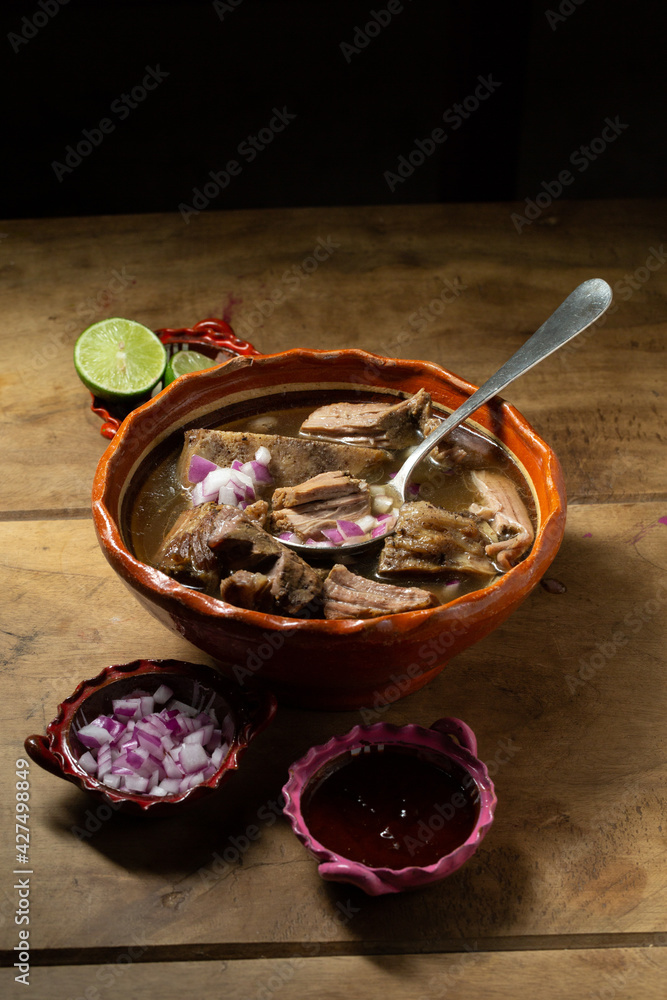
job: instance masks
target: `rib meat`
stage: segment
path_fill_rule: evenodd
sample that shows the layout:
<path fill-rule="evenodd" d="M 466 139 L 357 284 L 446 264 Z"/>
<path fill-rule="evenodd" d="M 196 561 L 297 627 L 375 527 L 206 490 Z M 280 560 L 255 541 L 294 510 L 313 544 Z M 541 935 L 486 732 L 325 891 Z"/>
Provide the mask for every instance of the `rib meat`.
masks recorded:
<path fill-rule="evenodd" d="M 424 574 L 435 577 L 451 571 L 470 573 L 479 576 L 493 576 L 497 571 L 485 552 L 486 540 L 474 518 L 444 510 L 424 501 L 405 503 L 399 511 L 395 533 L 386 540 L 380 556 L 378 572 L 384 575 Z"/>
<path fill-rule="evenodd" d="M 187 475 L 193 454 L 199 455 L 224 468 L 230 467 L 233 460 L 237 459 L 243 463 L 253 460 L 256 451 L 262 446 L 268 448 L 272 457 L 268 467 L 273 479 L 273 486 L 284 486 L 302 482 L 323 472 L 346 468 L 352 475 L 359 475 L 369 468 L 387 461 L 387 453 L 377 448 L 362 448 L 343 443 L 311 440 L 251 432 L 199 429 L 186 431 L 184 446 L 179 463 L 178 475 L 182 483 L 188 485 Z M 266 498 L 270 493 L 272 486 L 260 486 L 259 492 Z"/>
<path fill-rule="evenodd" d="M 421 423 L 430 414 L 431 396 L 421 388 L 414 396 L 395 404 L 380 402 L 355 403 L 351 402 L 340 402 L 326 405 L 315 410 L 301 425 L 301 433 L 305 434 L 353 441 L 355 445 L 370 445 L 382 448 L 400 449 L 415 443 L 417 431 Z"/>
<path fill-rule="evenodd" d="M 295 533 L 301 538 L 324 538 L 323 529 L 335 528 L 338 519 L 356 520 L 371 513 L 371 499 L 366 481 L 353 478 L 340 470 L 320 474 L 296 486 L 276 489 L 272 497 L 273 511 L 270 520 L 273 530 L 277 532 L 289 531 Z"/>
<path fill-rule="evenodd" d="M 423 589 L 385 584 L 370 580 L 351 572 L 343 564 L 335 564 L 325 581 L 323 590 L 325 619 L 352 619 L 369 618 L 431 607 L 435 602 L 431 593 Z"/>

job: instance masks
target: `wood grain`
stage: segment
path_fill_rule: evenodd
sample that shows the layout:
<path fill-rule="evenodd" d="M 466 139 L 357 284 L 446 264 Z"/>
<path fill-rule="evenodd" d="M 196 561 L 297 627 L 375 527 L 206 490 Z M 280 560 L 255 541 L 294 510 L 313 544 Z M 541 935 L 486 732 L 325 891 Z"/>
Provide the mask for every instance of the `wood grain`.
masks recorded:
<path fill-rule="evenodd" d="M 158 328 L 221 315 L 260 349 L 361 347 L 384 355 L 432 360 L 478 384 L 502 363 L 580 281 L 598 274 L 614 284 L 616 303 L 604 321 L 513 386 L 508 396 L 559 454 L 571 501 L 565 541 L 548 575 L 566 586 L 561 594 L 538 588 L 504 626 L 452 662 L 429 687 L 396 704 L 371 703 L 364 713 L 308 713 L 282 708 L 223 792 L 173 820 L 146 823 L 100 812 L 95 801 L 32 765 L 30 779 L 32 997 L 63 1000 L 221 993 L 227 997 L 412 997 L 567 998 L 578 996 L 656 1000 L 664 995 L 667 888 L 664 875 L 667 687 L 664 672 L 667 536 L 664 466 L 664 357 L 667 275 L 663 261 L 664 201 L 562 202 L 519 235 L 511 222 L 512 205 L 447 205 L 203 213 L 186 226 L 177 215 L 6 222 L 0 253 L 3 358 L 0 421 L 0 775 L 10 790 L 26 734 L 44 731 L 60 700 L 103 666 L 147 655 L 209 660 L 152 619 L 114 576 L 97 546 L 88 509 L 94 468 L 106 444 L 70 361 L 79 331 L 105 316 L 124 315 Z M 424 892 L 372 900 L 350 887 L 325 883 L 279 813 L 278 797 L 290 763 L 311 747 L 363 720 L 429 723 L 446 714 L 462 717 L 474 728 L 500 800 L 494 827 L 474 858 L 450 879 Z M 0 949 L 11 966 L 16 896 L 8 875 L 0 889 Z M 14 870 L 12 795 L 0 802 L 3 872 Z M 6 996 L 19 995 L 11 967 L 0 973 Z M 261 830 L 257 841 L 245 836 L 250 823 Z"/>
<path fill-rule="evenodd" d="M 616 309 L 593 335 L 586 334 L 511 388 L 510 398 L 557 451 L 563 463 L 572 502 L 624 501 L 665 496 L 665 486 L 657 456 L 664 424 L 664 338 L 667 297 L 667 269 L 660 262 L 662 202 L 562 202 L 552 216 L 517 234 L 507 205 L 408 206 L 204 213 L 187 226 L 175 215 L 6 222 L 2 249 L 2 376 L 0 512 L 87 512 L 94 467 L 106 444 L 70 361 L 75 338 L 90 322 L 120 313 L 153 327 L 189 325 L 209 315 L 222 315 L 266 353 L 293 347 L 360 347 L 386 355 L 434 360 L 479 385 L 535 330 L 578 282 L 597 274 L 617 285 Z"/>
<path fill-rule="evenodd" d="M 546 934 L 641 933 L 661 930 L 667 898 L 664 874 L 665 680 L 658 667 L 664 651 L 667 536 L 663 504 L 581 505 L 570 511 L 565 541 L 550 573 L 568 588 L 562 595 L 538 588 L 509 621 L 453 662 L 432 685 L 394 706 L 370 705 L 367 713 L 312 713 L 281 709 L 274 724 L 251 748 L 238 775 L 221 794 L 173 820 L 152 823 L 95 814 L 96 806 L 85 795 L 32 766 L 35 947 L 47 948 L 121 947 L 135 933 L 148 945 L 276 942 L 362 948 L 373 941 L 381 949 L 420 950 L 449 940 Z M 311 746 L 362 721 L 416 722 L 428 725 L 443 714 L 463 717 L 479 735 L 480 755 L 493 770 L 500 802 L 494 827 L 476 856 L 460 872 L 426 892 L 371 900 L 349 887 L 324 883 L 285 822 L 271 814 L 290 764 Z M 3 777 L 8 782 L 24 736 L 43 731 L 59 700 L 105 665 L 145 655 L 206 659 L 151 619 L 116 579 L 100 553 L 89 520 L 0 524 L 0 555 L 5 651 L 1 700 Z M 64 922 L 52 919 L 66 898 L 76 901 Z M 246 843 L 244 831 L 250 823 L 260 827 L 259 840 Z M 6 800 L 1 815 L 9 822 Z"/>
<path fill-rule="evenodd" d="M 515 1000 L 518 995 L 550 1000 L 569 1000 L 573 997 L 590 997 L 601 1000 L 663 1000 L 667 966 L 667 950 L 663 947 L 588 949 L 560 952 L 483 953 L 472 948 L 457 955 L 411 955 L 360 957 L 298 957 L 249 961 L 209 961 L 126 965 L 123 951 L 105 964 L 32 969 L 29 995 L 36 1000 L 67 1000 L 81 997 L 87 1000 L 154 1000 L 179 1000 L 184 996 L 223 996 L 228 1000 L 268 1000 L 277 996 L 303 1000 L 317 996 L 323 1000 L 343 1000 L 350 995 L 375 1000 L 387 997 L 414 1000 L 463 1000 L 483 996 L 492 1000 Z M 5 984 L 5 997 L 21 996 L 7 969 L 0 971 L 0 982 Z"/>

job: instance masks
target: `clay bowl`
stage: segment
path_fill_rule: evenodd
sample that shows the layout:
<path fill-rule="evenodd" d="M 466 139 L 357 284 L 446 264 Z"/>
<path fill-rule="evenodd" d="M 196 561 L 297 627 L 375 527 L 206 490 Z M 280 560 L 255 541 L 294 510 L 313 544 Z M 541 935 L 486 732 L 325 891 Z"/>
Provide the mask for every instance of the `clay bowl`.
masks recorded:
<path fill-rule="evenodd" d="M 536 538 L 529 556 L 491 585 L 439 607 L 364 620 L 290 619 L 238 608 L 185 587 L 134 556 L 128 526 L 134 495 L 149 469 L 172 449 L 181 447 L 184 429 L 217 425 L 244 415 L 292 405 L 319 405 L 341 399 L 394 401 L 426 387 L 443 415 L 460 404 L 476 387 L 429 362 L 386 359 L 358 350 L 324 351 L 294 350 L 274 355 L 233 359 L 221 367 L 184 376 L 127 417 L 99 463 L 93 487 L 93 517 L 100 544 L 109 562 L 146 609 L 167 626 L 219 660 L 221 668 L 240 681 L 253 677 L 267 683 L 281 701 L 297 706 L 327 709 L 350 709 L 392 701 L 425 685 L 457 654 L 501 624 L 537 584 L 555 556 L 564 533 L 566 499 L 560 466 L 555 455 L 514 408 L 498 399 L 480 409 L 469 425 L 490 435 L 508 451 L 525 476 L 533 492 L 537 515 Z"/>
<path fill-rule="evenodd" d="M 172 811 L 215 791 L 238 769 L 241 757 L 254 737 L 270 722 L 276 710 L 276 701 L 269 693 L 254 686 L 241 689 L 210 667 L 177 660 L 139 660 L 126 664 L 106 667 L 95 677 L 80 683 L 73 694 L 59 706 L 57 717 L 47 727 L 46 735 L 31 735 L 25 741 L 25 749 L 32 759 L 50 773 L 70 781 L 115 808 L 125 812 L 143 815 L 171 815 Z M 171 688 L 178 699 L 194 707 L 214 708 L 230 746 L 229 752 L 214 775 L 184 792 L 160 798 L 118 791 L 105 785 L 77 763 L 85 748 L 77 737 L 77 731 L 102 713 L 111 714 L 113 699 L 125 697 L 139 687 L 151 695 L 162 683 Z"/>
<path fill-rule="evenodd" d="M 311 748 L 304 757 L 291 766 L 289 779 L 282 791 L 286 803 L 284 809 L 299 840 L 319 863 L 318 870 L 323 879 L 354 884 L 370 895 L 383 895 L 421 887 L 437 882 L 456 871 L 473 855 L 492 824 L 497 801 L 494 788 L 486 767 L 477 757 L 477 740 L 471 729 L 459 719 L 442 718 L 427 729 L 416 725 L 397 726 L 383 723 L 355 727 L 347 734 L 333 738 L 326 744 Z M 372 800 L 382 816 L 379 827 L 391 814 L 396 841 L 391 853 L 400 845 L 403 867 L 374 866 L 338 853 L 318 841 L 308 825 L 308 804 L 313 792 L 326 792 L 327 780 L 342 766 L 346 766 L 348 774 L 358 766 L 373 763 L 387 766 L 389 775 L 397 758 L 395 752 L 434 764 L 446 775 L 454 776 L 460 790 L 440 793 L 435 801 L 425 802 L 400 794 L 400 801 L 394 801 L 385 815 L 382 811 L 396 793 L 391 781 L 376 780 L 372 789 L 359 788 L 364 801 L 380 792 L 379 800 Z M 467 827 L 459 840 L 453 839 L 450 849 L 425 866 L 412 863 L 420 845 L 427 844 L 447 825 L 455 823 L 466 807 L 477 812 L 473 825 Z M 361 814 L 347 797 L 343 809 L 337 798 L 328 817 L 323 838 L 331 837 L 331 816 L 342 817 L 343 839 L 358 849 Z M 402 823 L 397 814 L 406 805 L 411 818 Z M 351 804 L 354 812 L 346 813 Z M 348 820 L 353 825 L 345 829 Z"/>

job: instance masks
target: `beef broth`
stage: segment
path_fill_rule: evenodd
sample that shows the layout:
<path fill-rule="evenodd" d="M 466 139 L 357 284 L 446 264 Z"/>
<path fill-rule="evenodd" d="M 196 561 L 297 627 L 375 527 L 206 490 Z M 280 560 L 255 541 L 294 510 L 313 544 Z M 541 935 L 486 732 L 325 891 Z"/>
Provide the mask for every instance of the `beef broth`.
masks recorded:
<path fill-rule="evenodd" d="M 300 434 L 301 427 L 318 408 L 314 405 L 266 411 L 227 422 L 216 431 L 187 431 L 185 450 L 182 435 L 172 451 L 149 473 L 134 498 L 128 524 L 132 548 L 138 560 L 156 566 L 167 534 L 171 532 L 179 516 L 191 509 L 189 492 L 181 485 L 186 454 L 203 453 L 192 446 L 197 442 L 207 442 L 206 448 L 223 448 L 215 457 L 204 450 L 203 456 L 216 461 L 237 457 L 242 461 L 250 461 L 256 444 L 272 446 L 269 440 L 286 442 L 272 463 L 273 484 L 261 494 L 269 501 L 275 486 L 280 508 L 277 521 L 271 512 L 264 522 L 264 508 L 255 522 L 277 534 L 295 510 L 323 502 L 319 494 L 310 494 L 305 481 L 323 475 L 314 485 L 335 486 L 344 473 L 370 484 L 387 483 L 409 453 L 405 447 L 391 452 L 363 446 L 324 441 Z M 449 448 L 444 466 L 424 463 L 414 478 L 418 488 L 413 506 L 434 507 L 456 531 L 466 518 L 462 538 L 469 548 L 474 540 L 476 573 L 465 566 L 470 557 L 444 559 L 436 546 L 429 552 L 423 551 L 428 531 L 413 527 L 414 536 L 397 556 L 395 541 L 385 543 L 384 568 L 381 548 L 353 561 L 348 568 L 366 580 L 398 585 L 397 590 L 412 587 L 431 595 L 435 603 L 443 603 L 487 585 L 497 576 L 489 546 L 494 540 L 499 557 L 520 551 L 511 532 L 525 530 L 494 516 L 488 498 L 480 488 L 471 469 L 481 467 L 490 473 L 479 478 L 487 483 L 509 482 L 509 488 L 534 520 L 534 504 L 529 488 L 510 458 L 496 443 L 466 428 L 458 428 L 455 448 Z M 228 570 L 235 577 L 215 581 L 215 592 L 232 603 L 264 610 L 277 590 L 263 567 L 235 565 Z M 205 589 L 211 570 L 197 547 L 197 557 L 202 564 L 205 581 L 179 566 L 180 580 Z M 479 510 L 502 530 L 492 538 L 483 537 L 490 524 L 482 521 Z M 245 450 L 233 457 L 230 447 L 240 441 Z M 422 436 L 414 426 L 411 446 L 418 443 Z M 363 603 L 353 592 L 348 604 Z M 338 562 L 346 563 L 343 547 Z M 534 534 L 530 523 L 528 547 Z M 388 591 L 387 607 L 394 605 Z M 180 560 L 178 547 L 171 555 Z M 363 591 L 363 586 L 351 590 Z"/>

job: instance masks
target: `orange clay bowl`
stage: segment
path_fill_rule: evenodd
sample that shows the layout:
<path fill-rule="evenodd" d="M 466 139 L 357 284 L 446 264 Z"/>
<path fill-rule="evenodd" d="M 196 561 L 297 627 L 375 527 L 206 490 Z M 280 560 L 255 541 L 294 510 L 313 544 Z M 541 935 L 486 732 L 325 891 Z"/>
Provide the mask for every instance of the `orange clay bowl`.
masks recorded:
<path fill-rule="evenodd" d="M 430 362 L 387 359 L 358 350 L 314 351 L 299 349 L 273 355 L 236 358 L 215 368 L 183 376 L 127 417 L 100 461 L 93 485 L 93 517 L 99 540 L 108 561 L 146 609 L 168 627 L 217 659 L 221 670 L 241 682 L 251 677 L 267 684 L 285 704 L 322 709 L 373 708 L 417 690 L 434 678 L 451 658 L 491 632 L 511 614 L 537 584 L 556 555 L 564 532 L 566 501 L 561 469 L 557 458 L 516 409 L 497 398 L 477 411 L 467 425 L 484 432 L 502 445 L 523 472 L 533 492 L 537 514 L 536 536 L 530 555 L 490 585 L 442 606 L 363 620 L 294 619 L 238 608 L 182 585 L 133 556 L 128 527 L 133 497 L 148 471 L 182 441 L 184 429 L 216 426 L 245 415 L 290 406 L 320 405 L 340 399 L 396 401 L 423 388 L 431 394 L 436 412 L 446 415 L 474 391 L 476 387 Z"/>

